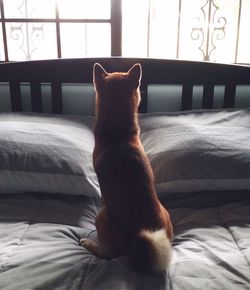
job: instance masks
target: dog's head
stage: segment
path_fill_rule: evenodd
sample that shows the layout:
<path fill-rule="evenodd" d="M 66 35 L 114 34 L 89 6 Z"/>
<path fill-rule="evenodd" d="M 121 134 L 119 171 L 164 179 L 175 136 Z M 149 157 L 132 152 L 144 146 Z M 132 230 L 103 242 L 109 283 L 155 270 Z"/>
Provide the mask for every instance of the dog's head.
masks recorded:
<path fill-rule="evenodd" d="M 142 70 L 141 65 L 138 63 L 134 65 L 126 72 L 120 72 L 108 73 L 100 64 L 96 63 L 93 68 L 93 81 L 96 93 L 96 100 L 98 104 L 103 102 L 112 106 L 115 105 L 116 107 L 123 106 L 126 108 L 129 105 L 137 110 L 141 98 L 139 89 L 141 80 Z"/>

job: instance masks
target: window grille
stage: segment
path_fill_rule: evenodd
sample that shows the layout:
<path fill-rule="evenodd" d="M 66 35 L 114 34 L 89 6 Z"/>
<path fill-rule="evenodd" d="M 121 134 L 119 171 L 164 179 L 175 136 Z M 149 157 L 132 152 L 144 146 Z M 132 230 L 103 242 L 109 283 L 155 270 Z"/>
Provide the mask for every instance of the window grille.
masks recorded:
<path fill-rule="evenodd" d="M 0 0 L 1 19 L 1 25 L 0 32 L 1 36 L 0 45 L 0 59 L 5 61 L 12 60 L 22 60 L 69 57 L 98 56 L 116 56 L 121 55 L 121 25 L 120 21 L 121 17 L 121 0 L 53 0 Z"/>
<path fill-rule="evenodd" d="M 124 56 L 138 56 L 175 59 L 199 60 L 232 63 L 250 64 L 250 44 L 249 40 L 250 18 L 250 0 L 181 0 L 177 1 L 155 0 L 139 1 L 123 0 L 123 42 L 122 51 Z"/>
<path fill-rule="evenodd" d="M 248 39 L 250 23 L 250 0 L 180 0 L 176 1 L 156 0 L 56 0 L 0 0 L 0 61 L 77 57 L 119 56 L 134 57 L 148 57 L 213 61 L 218 62 L 250 64 L 250 43 Z"/>

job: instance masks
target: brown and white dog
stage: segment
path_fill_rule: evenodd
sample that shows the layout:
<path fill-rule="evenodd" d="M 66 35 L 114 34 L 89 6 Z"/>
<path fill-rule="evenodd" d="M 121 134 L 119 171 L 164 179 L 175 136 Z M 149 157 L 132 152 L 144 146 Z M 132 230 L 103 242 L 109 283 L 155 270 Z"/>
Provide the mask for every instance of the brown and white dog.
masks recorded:
<path fill-rule="evenodd" d="M 133 265 L 138 269 L 151 273 L 156 273 L 165 271 L 169 263 L 171 255 L 171 241 L 173 237 L 173 230 L 169 215 L 158 199 L 155 189 L 153 172 L 149 161 L 145 153 L 139 137 L 140 132 L 137 113 L 140 99 L 141 64 L 136 64 L 126 73 L 107 73 L 100 64 L 95 64 L 93 70 L 93 78 L 96 94 L 96 121 L 94 130 L 95 144 L 93 155 L 93 163 L 98 179 L 104 203 L 104 207 L 96 217 L 96 225 L 98 237 L 98 244 L 88 239 L 81 239 L 80 244 L 100 258 L 110 259 L 119 256 L 129 256 Z"/>

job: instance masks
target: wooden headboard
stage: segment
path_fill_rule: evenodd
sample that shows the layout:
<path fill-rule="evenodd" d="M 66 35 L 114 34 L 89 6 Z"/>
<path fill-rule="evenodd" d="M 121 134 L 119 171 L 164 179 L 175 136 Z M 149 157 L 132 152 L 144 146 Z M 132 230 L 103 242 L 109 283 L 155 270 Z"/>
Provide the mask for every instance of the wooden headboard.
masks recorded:
<path fill-rule="evenodd" d="M 44 112 L 44 100 L 42 86 L 45 84 L 50 87 L 51 97 L 51 113 L 63 113 L 64 109 L 63 94 L 62 90 L 63 84 L 79 84 L 92 85 L 92 68 L 94 63 L 98 62 L 104 66 L 107 71 L 126 71 L 135 63 L 141 63 L 143 70 L 143 74 L 141 88 L 142 100 L 140 108 L 141 113 L 149 111 L 149 107 L 154 111 L 159 110 L 168 106 L 168 101 L 166 97 L 166 105 L 161 96 L 161 104 L 156 107 L 152 106 L 152 96 L 149 102 L 149 97 L 158 86 L 157 94 L 167 95 L 175 99 L 175 94 L 180 95 L 180 110 L 187 110 L 194 109 L 194 97 L 199 95 L 200 101 L 200 108 L 205 108 L 209 109 L 215 107 L 215 98 L 216 92 L 220 94 L 222 108 L 234 108 L 236 103 L 236 99 L 240 94 L 244 99 L 243 104 L 250 107 L 250 67 L 215 63 L 187 61 L 154 59 L 144 58 L 84 58 L 80 59 L 62 59 L 20 62 L 0 63 L 0 85 L 5 86 L 4 90 L 0 90 L 0 105 L 3 104 L 3 97 L 8 98 L 3 94 L 9 94 L 10 101 L 9 102 L 11 111 L 23 111 L 24 107 L 22 93 L 22 83 L 29 87 L 30 101 L 30 111 L 37 112 Z M 94 98 L 94 91 L 91 92 Z"/>

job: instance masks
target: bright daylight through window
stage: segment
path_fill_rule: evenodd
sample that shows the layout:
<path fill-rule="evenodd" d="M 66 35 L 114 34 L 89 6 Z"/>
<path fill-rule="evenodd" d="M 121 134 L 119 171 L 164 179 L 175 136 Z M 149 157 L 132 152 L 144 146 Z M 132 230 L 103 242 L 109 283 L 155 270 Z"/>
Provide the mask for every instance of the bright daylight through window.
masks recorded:
<path fill-rule="evenodd" d="M 1 19 L 0 32 L 0 61 L 59 58 L 76 57 L 102 57 L 118 55 L 130 57 L 148 57 L 213 61 L 231 63 L 241 63 L 250 64 L 250 44 L 249 40 L 250 14 L 250 0 L 137 0 L 10 0 L 0 0 Z"/>

